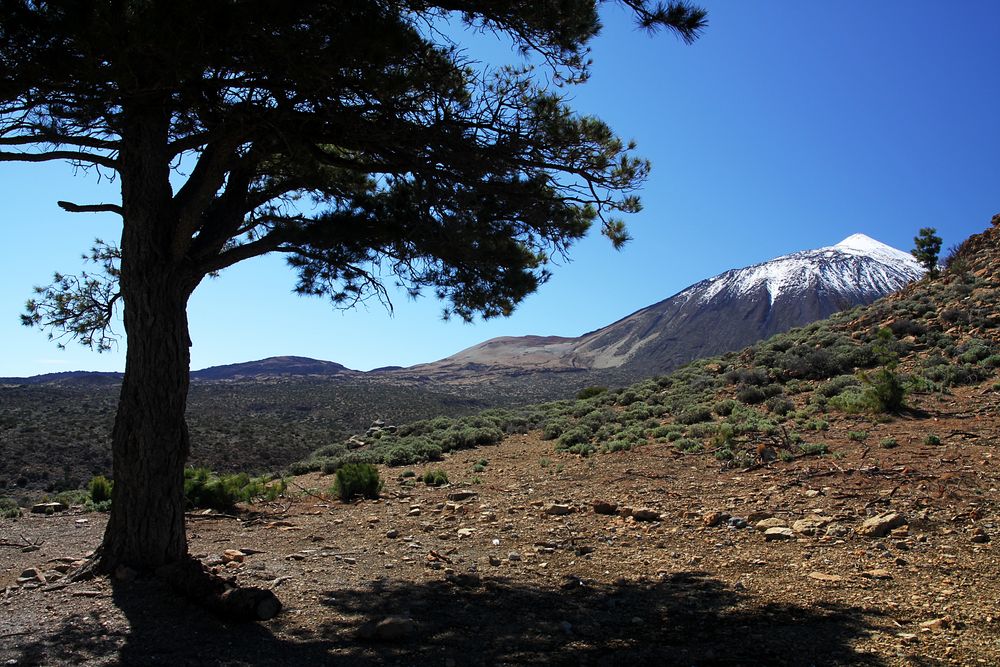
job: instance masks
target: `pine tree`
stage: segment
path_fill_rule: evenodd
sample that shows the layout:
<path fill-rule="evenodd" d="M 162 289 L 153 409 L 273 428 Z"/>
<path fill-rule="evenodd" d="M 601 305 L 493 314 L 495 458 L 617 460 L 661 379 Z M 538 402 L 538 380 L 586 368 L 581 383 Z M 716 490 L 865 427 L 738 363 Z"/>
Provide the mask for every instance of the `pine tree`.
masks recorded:
<path fill-rule="evenodd" d="M 928 277 L 933 278 L 937 277 L 938 273 L 939 256 L 942 244 L 942 239 L 936 235 L 936 229 L 928 227 L 921 229 L 918 235 L 914 237 L 915 249 L 910 252 L 926 270 Z"/>
<path fill-rule="evenodd" d="M 127 339 L 126 368 L 113 433 L 113 503 L 99 562 L 107 572 L 122 564 L 148 569 L 187 562 L 182 483 L 190 439 L 184 417 L 189 379 L 188 299 L 204 278 L 252 257 L 278 252 L 297 273 L 297 292 L 328 297 L 338 308 L 389 295 L 381 277 L 389 274 L 415 294 L 428 287 L 459 318 L 503 316 L 547 279 L 550 257 L 564 253 L 596 223 L 616 248 L 629 238 L 619 215 L 640 210 L 637 192 L 650 168 L 598 118 L 578 115 L 564 102 L 565 88 L 587 80 L 590 41 L 600 29 L 598 0 L 454 2 L 343 0 L 96 0 L 89 2 L 0 1 L 0 161 L 63 161 L 119 179 L 122 200 L 110 203 L 59 202 L 69 212 L 116 214 L 123 220 L 120 242 L 94 245 L 95 274 L 59 275 L 30 301 L 22 320 L 103 350 L 113 342 L 108 327 L 120 305 Z M 644 27 L 669 29 L 688 42 L 705 26 L 705 12 L 684 2 L 621 1 Z M 484 67 L 468 60 L 457 39 L 480 30 L 507 37 L 543 67 Z M 175 189 L 170 176 L 179 163 L 188 175 Z"/>

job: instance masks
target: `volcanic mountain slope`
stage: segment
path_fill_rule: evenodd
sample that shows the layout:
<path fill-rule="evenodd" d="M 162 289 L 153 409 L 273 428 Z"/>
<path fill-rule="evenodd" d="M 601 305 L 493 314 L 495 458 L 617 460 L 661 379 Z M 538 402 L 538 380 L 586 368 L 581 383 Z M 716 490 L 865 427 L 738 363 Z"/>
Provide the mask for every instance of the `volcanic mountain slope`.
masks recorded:
<path fill-rule="evenodd" d="M 793 253 L 753 266 L 731 270 L 695 284 L 669 298 L 634 313 L 610 325 L 576 338 L 531 336 L 495 338 L 433 363 L 412 367 L 397 373 L 436 376 L 458 376 L 490 370 L 511 374 L 542 371 L 618 369 L 637 377 L 666 372 L 694 359 L 739 349 L 777 333 L 818 320 L 841 310 L 870 303 L 920 277 L 924 271 L 912 256 L 861 234 L 855 234 L 833 246 Z"/>

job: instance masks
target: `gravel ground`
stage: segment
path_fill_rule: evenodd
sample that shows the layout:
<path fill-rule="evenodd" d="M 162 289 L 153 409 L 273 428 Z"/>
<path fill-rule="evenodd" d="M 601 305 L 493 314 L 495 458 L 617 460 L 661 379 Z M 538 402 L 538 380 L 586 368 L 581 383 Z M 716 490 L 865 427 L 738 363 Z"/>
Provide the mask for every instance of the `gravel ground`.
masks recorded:
<path fill-rule="evenodd" d="M 919 411 L 884 424 L 865 423 L 869 445 L 848 440 L 862 418 L 835 418 L 825 438 L 836 456 L 799 458 L 744 471 L 726 471 L 707 455 L 684 455 L 662 444 L 587 458 L 560 454 L 533 435 L 512 437 L 499 446 L 459 452 L 430 467 L 444 468 L 453 484 L 437 489 L 399 479 L 400 469 L 383 469 L 387 485 L 380 500 L 343 504 L 325 496 L 332 477 L 294 477 L 288 500 L 246 508 L 237 516 L 189 514 L 190 551 L 245 585 L 272 588 L 286 607 L 270 623 L 228 625 L 141 577 L 68 583 L 58 575 L 99 544 L 105 516 L 75 511 L 0 520 L 0 660 L 6 664 L 275 665 L 315 664 L 374 665 L 653 665 L 879 665 L 1000 664 L 1000 586 L 996 394 L 968 387 L 946 400 L 926 398 Z M 864 521 L 895 512 L 898 525 L 885 535 L 865 535 Z M 36 567 L 47 583 L 17 583 L 26 569 Z M 872 445 L 890 434 L 900 445 L 890 450 Z M 943 437 L 938 447 L 921 444 L 929 430 Z M 596 513 L 595 501 L 615 505 L 616 514 Z M 758 522 L 781 529 L 766 537 Z"/>

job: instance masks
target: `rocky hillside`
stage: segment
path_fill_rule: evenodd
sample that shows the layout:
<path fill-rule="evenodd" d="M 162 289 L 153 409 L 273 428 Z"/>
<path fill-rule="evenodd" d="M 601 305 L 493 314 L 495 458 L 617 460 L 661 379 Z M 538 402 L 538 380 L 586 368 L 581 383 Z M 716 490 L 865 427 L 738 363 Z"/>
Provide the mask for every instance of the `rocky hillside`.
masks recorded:
<path fill-rule="evenodd" d="M 700 282 L 663 301 L 643 309 L 608 326 L 576 338 L 530 336 L 495 338 L 439 361 L 398 371 L 399 375 L 421 374 L 442 379 L 471 374 L 622 369 L 623 375 L 635 378 L 666 372 L 695 359 L 734 350 L 851 307 L 870 303 L 920 277 L 924 272 L 912 256 L 858 233 L 833 246 L 790 254 L 763 263 L 730 271 Z"/>

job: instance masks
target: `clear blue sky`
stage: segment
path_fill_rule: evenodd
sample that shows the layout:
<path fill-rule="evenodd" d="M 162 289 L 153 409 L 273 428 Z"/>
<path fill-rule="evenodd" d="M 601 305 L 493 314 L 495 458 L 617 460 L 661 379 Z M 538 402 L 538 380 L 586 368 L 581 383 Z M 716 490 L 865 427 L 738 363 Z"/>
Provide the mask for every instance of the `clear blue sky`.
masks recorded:
<path fill-rule="evenodd" d="M 394 318 L 377 305 L 344 313 L 331 310 L 325 301 L 293 296 L 294 277 L 279 258 L 265 258 L 235 267 L 198 288 L 190 303 L 193 369 L 286 354 L 333 360 L 358 369 L 432 361 L 494 336 L 532 334 L 575 336 L 600 327 L 716 273 L 797 250 L 833 244 L 858 231 L 907 251 L 918 228 L 936 226 L 947 247 L 984 228 L 1000 209 L 1000 39 L 1000 1 L 972 0 L 950 3 L 909 0 L 819 2 L 704 0 L 711 26 L 697 43 L 688 47 L 666 33 L 651 38 L 636 30 L 621 11 L 608 8 L 602 35 L 593 44 L 594 76 L 574 93 L 576 108 L 605 118 L 623 138 L 634 138 L 655 167 L 643 195 L 645 209 L 628 220 L 635 240 L 618 254 L 596 233 L 575 248 L 572 263 L 556 268 L 555 277 L 508 319 L 470 325 L 440 321 L 440 304 L 430 297 L 413 303 L 398 295 Z M 0 164 L 3 242 L 0 246 L 0 377 L 79 369 L 122 370 L 124 350 L 99 355 L 72 343 L 61 352 L 40 331 L 19 326 L 18 317 L 33 285 L 49 282 L 52 271 L 74 272 L 93 238 L 118 239 L 117 217 L 62 213 L 56 199 L 86 202 L 115 200 L 117 185 L 74 173 L 67 165 Z M 516 60 L 509 50 L 492 47 L 486 50 Z"/>

